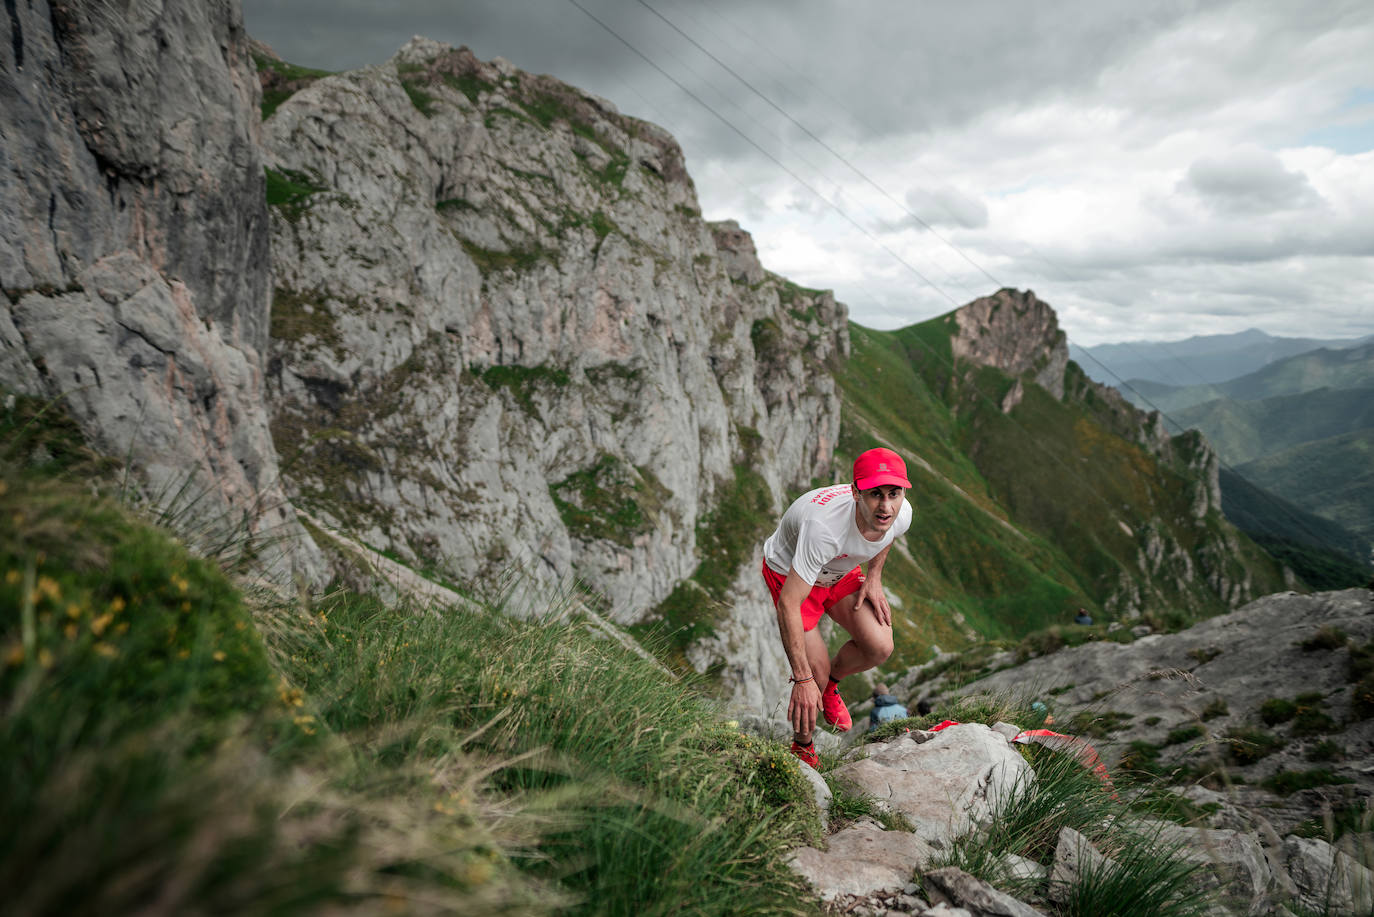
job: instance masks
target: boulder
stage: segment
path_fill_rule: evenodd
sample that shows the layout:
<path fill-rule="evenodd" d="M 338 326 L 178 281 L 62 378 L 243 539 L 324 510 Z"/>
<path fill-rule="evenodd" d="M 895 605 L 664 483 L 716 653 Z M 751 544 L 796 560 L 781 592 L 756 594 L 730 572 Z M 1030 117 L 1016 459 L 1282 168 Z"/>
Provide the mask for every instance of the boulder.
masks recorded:
<path fill-rule="evenodd" d="M 1017 783 L 1033 777 L 1025 760 L 1001 736 L 979 723 L 948 727 L 919 743 L 915 733 L 865 747 L 868 756 L 840 766 L 833 775 L 878 800 L 882 805 L 907 817 L 918 835 L 939 849 L 947 849 L 952 840 L 986 821 Z"/>
<path fill-rule="evenodd" d="M 933 901 L 947 903 L 963 908 L 974 917 L 1043 917 L 1042 912 L 976 878 L 956 867 L 944 867 L 926 872 L 924 878 Z"/>
<path fill-rule="evenodd" d="M 826 851 L 806 846 L 795 851 L 789 861 L 792 868 L 812 885 L 824 900 L 831 901 L 842 895 L 871 896 L 886 890 L 902 890 L 909 884 L 914 873 L 935 854 L 930 845 L 912 833 L 886 830 L 867 820 L 830 835 Z"/>
<path fill-rule="evenodd" d="M 823 832 L 829 830 L 829 813 L 833 796 L 829 786 L 822 775 L 805 763 L 798 762 L 801 773 L 810 786 L 817 806 Z"/>
<path fill-rule="evenodd" d="M 1317 913 L 1349 913 L 1368 914 L 1374 911 L 1374 874 L 1347 854 L 1321 840 L 1290 835 L 1284 839 L 1282 849 L 1283 861 L 1289 876 L 1298 889 L 1298 903 L 1304 908 Z"/>
<path fill-rule="evenodd" d="M 1203 864 L 1211 883 L 1219 888 L 1227 904 L 1243 913 L 1255 914 L 1263 912 L 1269 908 L 1269 895 L 1275 883 L 1273 870 L 1258 840 L 1252 835 L 1234 831 L 1187 827 L 1165 822 L 1154 824 L 1153 843 L 1177 847 L 1179 856 L 1190 861 Z"/>

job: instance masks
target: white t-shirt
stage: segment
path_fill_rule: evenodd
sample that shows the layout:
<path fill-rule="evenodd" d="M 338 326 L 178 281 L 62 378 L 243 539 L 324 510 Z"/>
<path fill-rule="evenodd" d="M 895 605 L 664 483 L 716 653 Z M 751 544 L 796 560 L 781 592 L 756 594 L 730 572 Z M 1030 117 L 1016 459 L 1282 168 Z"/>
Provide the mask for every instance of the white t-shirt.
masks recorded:
<path fill-rule="evenodd" d="M 857 565 L 869 561 L 909 529 L 912 517 L 911 504 L 904 500 L 895 520 L 880 540 L 871 542 L 860 533 L 855 520 L 856 503 L 850 484 L 840 484 L 813 490 L 799 497 L 784 514 L 777 529 L 764 543 L 764 557 L 770 568 L 784 577 L 793 568 L 810 585 L 833 586 Z"/>

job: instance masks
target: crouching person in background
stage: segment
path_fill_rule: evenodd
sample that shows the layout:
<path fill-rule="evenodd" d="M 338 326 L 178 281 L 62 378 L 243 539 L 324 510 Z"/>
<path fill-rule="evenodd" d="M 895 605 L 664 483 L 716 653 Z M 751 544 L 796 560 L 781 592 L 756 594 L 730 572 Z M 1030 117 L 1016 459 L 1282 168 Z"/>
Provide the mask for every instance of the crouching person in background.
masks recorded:
<path fill-rule="evenodd" d="M 889 693 L 888 687 L 884 684 L 878 684 L 873 691 L 873 701 L 874 705 L 870 715 L 869 732 L 880 724 L 891 720 L 907 718 L 909 714 L 906 707 L 901 704 L 895 696 Z"/>
<path fill-rule="evenodd" d="M 884 663 L 893 650 L 891 609 L 883 591 L 881 572 L 893 541 L 909 529 L 912 513 L 904 493 L 910 486 L 904 461 L 892 450 L 881 448 L 867 450 L 854 461 L 852 483 L 819 488 L 802 495 L 786 510 L 775 532 L 764 543 L 762 573 L 774 601 L 783 648 L 791 666 L 788 717 L 794 730 L 792 752 L 812 767 L 819 765 L 813 738 L 819 712 L 839 732 L 852 728 L 851 717 L 837 689 L 841 679 Z M 826 613 L 851 637 L 832 658 L 816 627 Z M 867 563 L 867 575 L 859 567 Z"/>

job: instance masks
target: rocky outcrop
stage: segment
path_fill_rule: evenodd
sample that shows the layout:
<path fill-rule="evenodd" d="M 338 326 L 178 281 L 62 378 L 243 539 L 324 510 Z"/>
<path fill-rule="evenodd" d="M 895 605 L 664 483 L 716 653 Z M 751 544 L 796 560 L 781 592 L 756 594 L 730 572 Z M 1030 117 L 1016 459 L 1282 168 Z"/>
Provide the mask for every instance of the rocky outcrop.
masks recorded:
<path fill-rule="evenodd" d="M 884 827 L 870 817 L 837 826 L 823 844 L 796 849 L 788 862 L 832 911 L 858 915 L 947 914 L 1029 917 L 1066 905 L 1084 886 L 1099 883 L 1121 870 L 1132 876 L 1125 884 L 1160 895 L 1173 882 L 1173 893 L 1208 897 L 1210 915 L 1281 915 L 1299 911 L 1364 915 L 1374 904 L 1374 874 L 1356 856 L 1324 841 L 1292 834 L 1282 837 L 1262 818 L 1245 827 L 1196 827 L 1158 820 L 1128 811 L 1122 784 L 1112 790 L 1122 813 L 1076 830 L 1065 824 L 1036 844 L 1040 862 L 1011 854 L 990 858 L 981 846 L 994 838 L 1020 837 L 1025 842 L 1065 818 L 1057 808 L 1033 804 L 1038 831 L 1028 833 L 1026 802 L 1042 791 L 1041 781 L 1009 743 L 1020 727 L 1002 723 L 993 729 L 974 724 L 950 726 L 931 732 L 917 729 L 873 744 L 851 748 L 829 779 L 849 793 L 861 793 L 883 810 L 913 815 L 910 831 Z M 963 850 L 982 878 L 947 864 Z M 987 768 L 969 761 L 1014 759 L 1018 764 Z M 936 824 L 919 813 L 944 812 L 934 836 L 929 829 Z M 921 773 L 924 779 L 903 779 L 898 773 Z M 1368 859 L 1369 849 L 1356 844 L 1354 849 Z M 1048 802 L 1064 789 L 1049 789 Z M 888 773 L 878 777 L 869 762 Z M 1015 823 L 1002 832 L 1002 818 Z"/>
<path fill-rule="evenodd" d="M 193 528 L 205 545 L 252 535 L 266 538 L 261 557 L 279 580 L 318 570 L 318 556 L 285 503 L 264 407 L 262 360 L 268 341 L 268 231 L 261 158 L 256 145 L 258 91 L 237 4 L 227 0 L 115 10 L 102 3 L 10 4 L 0 23 L 0 252 L 0 383 L 38 397 L 60 398 L 95 446 L 127 461 L 154 503 L 180 502 L 171 513 L 195 517 Z"/>
<path fill-rule="evenodd" d="M 1128 630 L 1117 631 L 1125 642 L 1095 641 L 1016 664 L 1012 653 L 990 659 L 989 667 L 1003 669 L 952 691 L 919 677 L 896 682 L 899 697 L 937 699 L 957 693 L 1014 693 L 1032 686 L 1055 717 L 1056 729 L 1087 732 L 1110 768 L 1125 758 L 1161 773 L 1212 774 L 1211 783 L 1232 782 L 1224 799 L 1240 809 L 1218 811 L 1214 827 L 1253 829 L 1262 822 L 1285 834 L 1309 820 L 1326 818 L 1333 809 L 1357 809 L 1374 797 L 1374 775 L 1368 771 L 1367 751 L 1374 746 L 1374 720 L 1368 717 L 1367 685 L 1359 662 L 1374 640 L 1374 592 L 1354 589 L 1313 595 L 1283 594 L 1268 596 L 1174 634 L 1151 634 L 1130 641 Z M 1322 782 L 1296 792 L 1273 779 L 1283 774 L 1306 774 L 1324 771 Z"/>
<path fill-rule="evenodd" d="M 712 586 L 758 564 L 750 555 L 782 501 L 817 479 L 828 481 L 838 429 L 838 397 L 828 367 L 848 353 L 846 311 L 829 293 L 802 289 L 765 271 L 738 225 L 704 223 L 677 144 L 666 133 L 570 86 L 424 39 L 414 39 L 385 65 L 319 79 L 280 105 L 262 127 L 268 166 L 283 190 L 271 217 L 276 280 L 270 377 L 274 433 L 291 494 L 311 511 L 410 563 L 451 581 L 482 584 L 516 567 L 545 582 L 582 580 L 622 624 L 643 620 L 712 553 Z M 723 666 L 727 684 L 762 704 L 761 684 L 783 681 L 781 651 L 765 647 L 764 631 L 776 638 L 766 593 L 756 588 L 707 627 L 692 657 L 701 667 Z M 700 543 L 722 513 L 750 532 L 745 544 Z"/>
<path fill-rule="evenodd" d="M 1065 372 L 1069 359 L 1066 336 L 1057 323 L 1057 317 L 1050 306 L 1037 298 L 1033 292 L 1004 288 L 991 296 L 979 298 L 956 310 L 952 315 L 958 330 L 950 337 L 954 359 L 997 368 L 1015 378 L 1026 376 L 1059 398 L 1063 398 Z"/>

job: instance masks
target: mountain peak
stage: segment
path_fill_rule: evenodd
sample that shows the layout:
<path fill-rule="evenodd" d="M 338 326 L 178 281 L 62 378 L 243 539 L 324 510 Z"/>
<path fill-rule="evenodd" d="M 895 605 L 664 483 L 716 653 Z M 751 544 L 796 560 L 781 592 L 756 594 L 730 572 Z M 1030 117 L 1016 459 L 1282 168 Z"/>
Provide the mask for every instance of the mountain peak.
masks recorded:
<path fill-rule="evenodd" d="M 1055 311 L 1030 290 L 1023 292 L 1010 288 L 1004 288 L 992 295 L 974 300 L 952 313 L 960 331 L 951 341 L 954 356 L 999 369 L 1013 376 L 1033 375 L 1032 379 L 1061 400 L 1064 393 L 1064 374 L 1069 359 L 1065 333 L 1059 328 Z"/>

